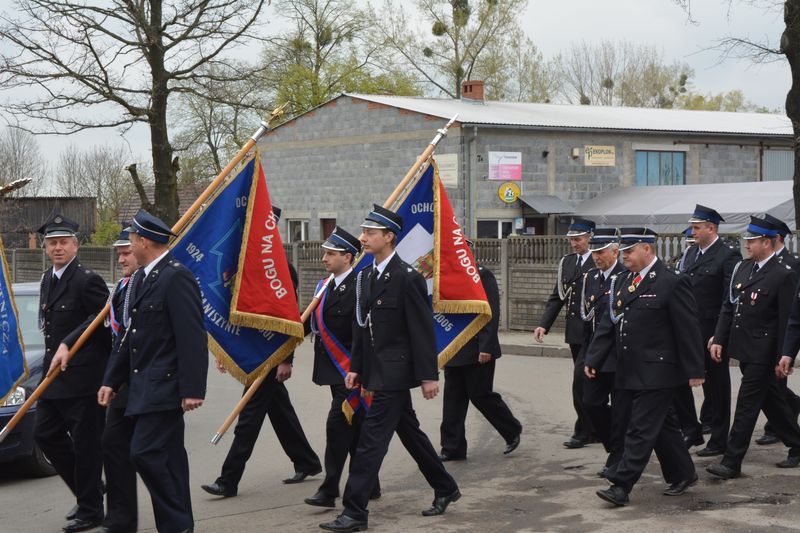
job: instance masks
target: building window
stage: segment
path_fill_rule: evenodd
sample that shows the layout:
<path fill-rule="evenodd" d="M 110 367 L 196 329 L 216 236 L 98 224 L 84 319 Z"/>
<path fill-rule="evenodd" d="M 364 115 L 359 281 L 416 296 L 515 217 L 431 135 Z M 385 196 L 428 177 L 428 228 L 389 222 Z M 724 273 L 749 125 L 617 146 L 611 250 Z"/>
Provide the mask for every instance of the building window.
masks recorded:
<path fill-rule="evenodd" d="M 477 238 L 506 238 L 513 232 L 514 220 L 495 220 L 477 220 Z"/>
<path fill-rule="evenodd" d="M 636 174 L 636 185 L 641 186 L 664 185 L 685 185 L 685 152 L 655 151 L 637 151 L 635 152 Z"/>
<path fill-rule="evenodd" d="M 287 220 L 287 235 L 289 243 L 298 242 L 308 240 L 309 236 L 309 224 L 307 220 Z"/>

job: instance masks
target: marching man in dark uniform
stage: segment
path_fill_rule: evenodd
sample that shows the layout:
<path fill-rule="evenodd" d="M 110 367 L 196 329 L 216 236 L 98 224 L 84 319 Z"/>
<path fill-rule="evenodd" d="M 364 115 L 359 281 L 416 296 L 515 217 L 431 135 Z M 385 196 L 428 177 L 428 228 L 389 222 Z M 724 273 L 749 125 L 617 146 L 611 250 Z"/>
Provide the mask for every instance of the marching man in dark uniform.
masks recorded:
<path fill-rule="evenodd" d="M 597 228 L 590 240 L 589 247 L 596 267 L 584 274 L 581 295 L 582 306 L 580 312 L 585 323 L 582 350 L 577 363 L 585 372 L 585 352 L 588 348 L 597 326 L 607 311 L 610 288 L 612 277 L 623 273 L 624 267 L 618 262 L 619 248 L 619 235 L 617 230 L 612 228 Z M 615 352 L 611 350 L 602 367 L 595 372 L 585 374 L 588 379 L 583 385 L 583 404 L 599 439 L 608 454 L 606 464 L 598 474 L 604 478 L 609 468 L 621 459 L 623 449 L 625 426 L 620 410 L 613 405 L 616 404 L 614 387 L 616 364 Z"/>
<path fill-rule="evenodd" d="M 116 392 L 126 383 L 129 390 L 125 414 L 135 420 L 130 451 L 132 462 L 148 489 L 152 500 L 157 530 L 161 533 L 174 533 L 192 531 L 194 525 L 189 486 L 189 465 L 184 443 L 184 413 L 200 407 L 205 396 L 208 362 L 207 335 L 204 328 L 200 290 L 191 272 L 174 259 L 167 246 L 173 232 L 159 219 L 141 209 L 134 218 L 130 230 L 131 248 L 141 268 L 135 271 L 128 284 L 122 318 L 127 330 L 110 359 L 101 388 L 97 393 L 98 401 L 102 406 L 109 406 Z"/>
<path fill-rule="evenodd" d="M 98 533 L 124 533 L 136 531 L 138 522 L 136 471 L 130 459 L 130 445 L 134 427 L 133 419 L 125 416 L 128 392 L 127 387 L 123 386 L 107 409 L 105 428 L 102 437 L 102 453 L 106 484 L 107 509 L 102 528 L 98 529 Z M 126 290 L 130 277 L 139 267 L 131 248 L 128 229 L 124 229 L 113 244 L 124 276 L 115 285 L 110 298 L 110 312 L 103 325 L 109 328 L 114 348 L 125 333 L 125 327 L 122 320 Z M 53 365 L 60 364 L 63 370 L 67 371 L 68 363 L 66 359 L 69 349 L 97 315 L 93 314 L 88 317 L 84 324 L 63 340 L 53 360 Z"/>
<path fill-rule="evenodd" d="M 107 333 L 98 330 L 74 356 L 68 370 L 59 376 L 43 393 L 38 401 L 35 430 L 35 440 L 63 480 L 77 498 L 77 507 L 67 515 L 68 522 L 64 529 L 68 533 L 87 530 L 99 526 L 103 518 L 101 435 L 103 431 L 105 411 L 96 404 L 95 395 L 101 382 L 110 349 Z M 53 265 L 43 274 L 40 294 L 39 325 L 44 334 L 46 351 L 43 363 L 43 377 L 60 362 L 52 362 L 60 344 L 90 316 L 102 310 L 109 294 L 105 283 L 99 275 L 83 267 L 77 258 L 78 246 L 78 224 L 60 215 L 56 215 L 38 230 L 44 237 L 44 248 Z"/>
<path fill-rule="evenodd" d="M 697 306 L 701 333 L 705 347 L 713 335 L 723 299 L 727 294 L 734 267 L 741 259 L 740 252 L 725 244 L 717 233 L 720 222 L 724 222 L 722 216 L 712 208 L 697 204 L 690 221 L 695 242 L 687 251 L 681 270 L 689 277 Z M 729 363 L 727 354 L 718 362 L 713 360 L 705 349 L 706 380 L 703 387 L 711 434 L 707 446 L 696 453 L 700 458 L 724 454 L 728 433 L 730 428 L 731 390 Z M 703 444 L 702 428 L 698 420 L 692 389 L 687 385 L 680 391 L 676 400 L 676 408 L 687 446 Z"/>
<path fill-rule="evenodd" d="M 743 237 L 750 257 L 737 266 L 729 287 L 729 298 L 724 302 L 711 347 L 711 357 L 720 362 L 725 351 L 732 358 L 739 360 L 742 377 L 732 426 L 726 450 L 721 463 L 709 465 L 707 471 L 720 478 L 728 479 L 738 477 L 759 413 L 763 410 L 774 432 L 789 449 L 788 458 L 776 464 L 782 468 L 791 468 L 800 465 L 800 428 L 776 376 L 776 368 L 782 355 L 783 341 L 795 291 L 797 275 L 789 266 L 779 263 L 775 256 L 774 245 L 777 232 L 775 227 L 764 219 L 753 217 Z"/>
<path fill-rule="evenodd" d="M 646 467 L 653 450 L 657 454 L 665 480 L 670 484 L 663 494 L 673 496 L 683 493 L 698 480 L 695 468 L 684 442 L 672 406 L 676 391 L 688 381 L 691 386 L 700 386 L 703 381 L 704 370 L 702 348 L 696 308 L 689 279 L 666 267 L 657 257 L 655 251 L 656 233 L 646 228 L 621 228 L 620 244 L 624 264 L 628 271 L 614 279 L 609 296 L 611 304 L 608 313 L 602 318 L 586 354 L 586 371 L 591 374 L 602 368 L 611 350 L 616 348 L 617 362 L 615 381 L 617 403 L 628 421 L 622 458 L 606 472 L 606 477 L 613 485 L 608 489 L 597 491 L 599 497 L 617 506 L 628 504 L 628 495 Z"/>
<path fill-rule="evenodd" d="M 443 416 L 441 426 L 441 451 L 440 458 L 444 461 L 465 459 L 467 454 L 467 442 L 465 436 L 465 421 L 470 401 L 492 425 L 504 439 L 506 444 L 503 454 L 509 454 L 519 446 L 522 425 L 513 415 L 499 393 L 493 391 L 496 358 L 501 358 L 501 352 L 498 331 L 500 312 L 499 291 L 494 274 L 482 265 L 477 265 L 482 284 L 492 311 L 492 319 L 444 366 L 445 380 L 443 402 Z M 472 243 L 467 241 L 471 248 Z"/>
<path fill-rule="evenodd" d="M 321 246 L 324 250 L 322 260 L 326 270 L 334 279 L 322 281 L 316 292 L 320 297 L 320 301 L 311 319 L 312 329 L 314 333 L 314 362 L 312 379 L 315 384 L 330 387 L 332 399 L 326 425 L 325 478 L 315 494 L 304 502 L 310 505 L 325 507 L 335 507 L 335 500 L 339 495 L 339 484 L 348 453 L 352 458 L 355 453 L 360 431 L 368 404 L 357 391 L 348 391 L 344 383 L 344 378 L 350 368 L 351 348 L 353 337 L 353 322 L 355 318 L 355 302 L 356 276 L 351 265 L 361 250 L 361 241 L 338 226 Z M 342 405 L 346 400 L 352 410 L 350 422 L 345 416 Z M 371 499 L 381 497 L 379 484 L 372 490 Z"/>
<path fill-rule="evenodd" d="M 775 242 L 775 251 L 776 257 L 779 263 L 790 266 L 796 273 L 800 274 L 800 259 L 795 255 L 789 252 L 785 245 L 785 240 L 787 235 L 791 234 L 791 230 L 785 222 L 769 214 L 765 214 L 764 219 L 775 227 L 778 233 Z M 779 385 L 784 391 L 787 400 L 795 415 L 800 414 L 800 399 L 788 385 L 787 380 L 780 380 Z M 769 422 L 764 425 L 764 434 L 755 441 L 758 445 L 766 445 L 775 444 L 781 442 L 771 429 Z"/>
<path fill-rule="evenodd" d="M 237 496 L 239 484 L 244 473 L 247 462 L 251 456 L 264 422 L 267 416 L 282 448 L 294 465 L 294 475 L 283 480 L 283 484 L 295 484 L 321 472 L 322 468 L 319 458 L 310 445 L 292 403 L 285 382 L 292 377 L 294 353 L 272 370 L 239 415 L 234 431 L 234 439 L 223 463 L 219 477 L 212 484 L 204 484 L 200 487 L 209 494 L 226 498 Z M 294 291 L 297 298 L 298 276 L 293 264 L 287 262 Z M 273 215 L 277 224 L 282 210 L 273 205 Z M 227 372 L 221 362 L 216 360 L 217 370 L 222 373 Z"/>
<path fill-rule="evenodd" d="M 366 252 L 373 255 L 374 263 L 360 272 L 357 281 L 356 318 L 350 369 L 344 381 L 349 390 L 354 390 L 361 385 L 372 395 L 371 405 L 362 426 L 356 453 L 352 459 L 343 499 L 344 511 L 334 521 L 320 524 L 320 528 L 332 531 L 362 531 L 368 528 L 368 501 L 377 483 L 380 466 L 395 431 L 435 493 L 432 507 L 422 512 L 425 517 L 443 514 L 450 503 L 457 501 L 461 495 L 454 479 L 448 474 L 426 434 L 422 432 L 412 405 L 410 389 L 420 386 L 425 399 L 433 399 L 438 393 L 438 378 L 436 344 L 431 305 L 424 278 L 395 253 L 397 235 L 402 229 L 402 219 L 395 213 L 376 205 L 362 225 L 363 231 L 360 239 Z"/>
<path fill-rule="evenodd" d="M 574 218 L 566 234 L 573 252 L 562 257 L 559 263 L 556 285 L 546 304 L 538 326 L 534 331 L 534 339 L 541 343 L 558 316 L 562 308 L 566 303 L 566 318 L 565 340 L 570 346 L 573 362 L 577 363 L 583 341 L 583 321 L 580 316 L 580 295 L 578 294 L 584 274 L 594 267 L 589 248 L 589 240 L 595 228 L 595 222 L 586 219 Z M 582 401 L 583 396 L 582 385 L 585 381 L 582 370 L 576 366 L 573 372 L 572 391 L 573 403 L 577 416 L 573 434 L 564 444 L 567 448 L 581 448 L 592 439 L 593 430 Z"/>

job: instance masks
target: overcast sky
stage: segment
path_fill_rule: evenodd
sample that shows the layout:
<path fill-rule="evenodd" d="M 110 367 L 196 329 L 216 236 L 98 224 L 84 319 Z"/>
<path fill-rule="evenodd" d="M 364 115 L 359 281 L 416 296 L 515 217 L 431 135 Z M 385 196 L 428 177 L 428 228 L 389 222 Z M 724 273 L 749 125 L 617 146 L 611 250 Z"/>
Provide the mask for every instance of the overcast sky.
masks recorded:
<path fill-rule="evenodd" d="M 739 88 L 750 101 L 771 108 L 782 108 L 790 82 L 789 65 L 783 60 L 764 65 L 754 65 L 751 61 L 730 59 L 720 63 L 719 51 L 707 50 L 718 39 L 730 34 L 776 43 L 783 29 L 782 9 L 769 11 L 746 5 L 749 1 L 735 0 L 729 14 L 726 0 L 694 0 L 692 16 L 696 23 L 688 22 L 686 13 L 669 0 L 532 0 L 521 18 L 523 28 L 547 57 L 569 47 L 572 42 L 583 40 L 595 42 L 605 39 L 621 39 L 650 44 L 663 51 L 666 61 L 677 60 L 689 64 L 694 70 L 693 86 L 695 91 L 717 93 Z M 149 135 L 146 127 L 140 125 L 133 128 L 123 139 L 113 130 L 97 130 L 67 137 L 57 136 L 39 137 L 42 148 L 52 166 L 56 166 L 59 151 L 71 142 L 85 146 L 97 143 L 123 143 L 131 152 L 131 160 L 143 163 L 149 160 Z M 273 6 L 268 13 L 275 13 Z"/>

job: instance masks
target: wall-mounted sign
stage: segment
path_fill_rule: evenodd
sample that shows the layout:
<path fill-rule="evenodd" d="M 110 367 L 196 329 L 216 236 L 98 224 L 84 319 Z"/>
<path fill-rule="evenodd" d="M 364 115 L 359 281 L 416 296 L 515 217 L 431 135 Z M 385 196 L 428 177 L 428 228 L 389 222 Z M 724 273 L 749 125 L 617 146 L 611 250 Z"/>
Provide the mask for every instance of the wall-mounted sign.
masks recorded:
<path fill-rule="evenodd" d="M 584 147 L 584 166 L 615 166 L 615 146 L 596 146 L 588 145 Z"/>
<path fill-rule="evenodd" d="M 501 184 L 498 190 L 498 195 L 501 201 L 505 203 L 512 203 L 516 201 L 519 197 L 520 193 L 520 188 L 516 183 L 510 182 L 505 183 Z"/>
<path fill-rule="evenodd" d="M 510 180 L 519 181 L 522 179 L 522 158 L 520 152 L 490 152 L 488 154 L 488 163 L 489 167 L 488 180 L 499 180 L 506 181 Z"/>
<path fill-rule="evenodd" d="M 438 165 L 439 175 L 442 183 L 445 187 L 456 188 L 458 187 L 458 154 L 438 154 L 434 157 Z"/>

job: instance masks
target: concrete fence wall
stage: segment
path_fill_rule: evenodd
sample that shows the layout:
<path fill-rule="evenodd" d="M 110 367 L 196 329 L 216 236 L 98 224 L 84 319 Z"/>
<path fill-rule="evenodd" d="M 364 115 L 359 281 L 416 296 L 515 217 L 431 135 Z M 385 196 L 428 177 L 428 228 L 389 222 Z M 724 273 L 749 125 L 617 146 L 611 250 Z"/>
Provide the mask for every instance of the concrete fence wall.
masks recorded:
<path fill-rule="evenodd" d="M 556 236 L 533 236 L 529 237 L 502 239 L 481 239 L 475 242 L 475 253 L 477 261 L 493 271 L 498 281 L 501 301 L 501 328 L 513 330 L 531 330 L 536 327 L 547 299 L 554 289 L 557 273 L 557 264 L 561 256 L 569 252 L 567 238 Z M 287 258 L 297 268 L 299 279 L 299 298 L 302 311 L 312 298 L 317 282 L 327 275 L 321 263 L 321 243 L 315 240 L 283 245 Z M 14 282 L 38 282 L 49 262 L 42 249 L 6 249 L 6 256 Z M 110 284 L 121 276 L 116 260 L 116 255 L 110 248 L 80 247 L 79 258 L 84 266 L 99 272 Z M 660 235 L 657 242 L 658 256 L 671 264 L 681 256 L 684 244 L 681 235 Z M 796 235 L 788 240 L 787 245 L 790 250 L 797 254 L 798 240 Z M 559 317 L 552 328 L 563 329 L 563 317 Z M 738 236 L 725 236 L 730 243 L 738 242 Z"/>

